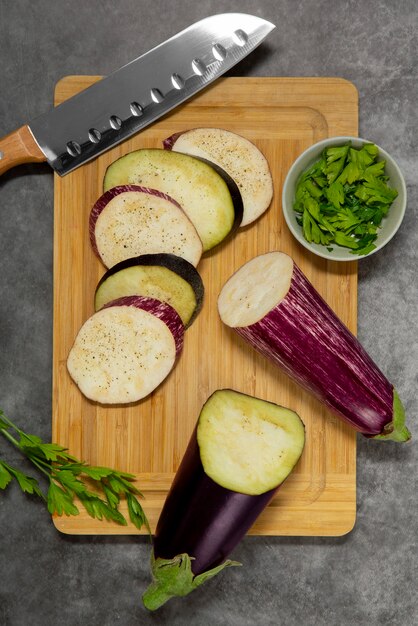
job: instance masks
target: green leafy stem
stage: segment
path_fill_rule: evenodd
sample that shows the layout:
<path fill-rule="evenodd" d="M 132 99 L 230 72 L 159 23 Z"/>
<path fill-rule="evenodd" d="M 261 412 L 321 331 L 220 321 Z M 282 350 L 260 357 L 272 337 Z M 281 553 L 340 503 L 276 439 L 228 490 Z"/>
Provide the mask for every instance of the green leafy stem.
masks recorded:
<path fill-rule="evenodd" d="M 134 475 L 105 467 L 91 466 L 69 454 L 67 449 L 55 443 L 45 443 L 38 436 L 27 434 L 7 418 L 0 408 L 0 434 L 21 452 L 47 480 L 48 486 L 46 495 L 43 491 L 37 479 L 12 466 L 0 458 L 0 489 L 4 490 L 15 480 L 23 492 L 40 497 L 47 505 L 48 510 L 51 514 L 72 516 L 79 515 L 79 509 L 76 500 L 80 503 L 91 517 L 100 520 L 106 519 L 121 525 L 127 525 L 127 520 L 118 508 L 123 497 L 127 504 L 130 521 L 140 530 L 144 525 L 151 535 L 148 521 L 137 496 L 143 497 L 142 493 L 133 485 Z"/>
<path fill-rule="evenodd" d="M 143 604 L 148 610 L 153 611 L 159 608 L 169 600 L 174 597 L 184 597 L 228 567 L 242 565 L 239 562 L 228 560 L 214 568 L 195 576 L 192 571 L 192 557 L 185 553 L 178 555 L 171 559 L 155 558 L 152 553 L 151 562 L 152 581 L 148 588 L 142 596 Z"/>
<path fill-rule="evenodd" d="M 0 490 L 4 490 L 15 480 L 22 492 L 41 498 L 47 505 L 48 510 L 51 514 L 73 516 L 79 515 L 79 507 L 80 503 L 91 517 L 101 520 L 105 519 L 123 525 L 129 523 L 119 509 L 122 497 L 126 499 L 130 521 L 140 530 L 144 525 L 151 538 L 151 531 L 149 523 L 137 496 L 143 497 L 141 493 L 133 484 L 134 475 L 105 467 L 91 466 L 69 454 L 67 449 L 55 443 L 45 443 L 37 436 L 26 433 L 5 416 L 4 412 L 0 409 L 0 435 L 21 452 L 46 480 L 48 487 L 45 494 L 37 479 L 18 469 L 0 458 Z M 242 565 L 237 562 L 229 560 L 207 571 L 194 575 L 192 569 L 192 558 L 187 554 L 180 554 L 171 559 L 154 558 L 152 553 L 151 563 L 152 581 L 143 596 L 143 605 L 152 612 L 174 597 L 185 596 L 227 568 Z"/>

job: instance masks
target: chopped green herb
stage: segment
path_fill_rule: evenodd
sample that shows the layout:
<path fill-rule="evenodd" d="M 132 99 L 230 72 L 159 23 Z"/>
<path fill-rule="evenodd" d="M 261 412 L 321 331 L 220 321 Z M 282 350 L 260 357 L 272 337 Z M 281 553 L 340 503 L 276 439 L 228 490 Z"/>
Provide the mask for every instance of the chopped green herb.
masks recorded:
<path fill-rule="evenodd" d="M 111 520 L 121 525 L 127 525 L 127 521 L 118 508 L 122 496 L 126 499 L 130 520 L 139 529 L 144 525 L 150 533 L 148 521 L 137 497 L 142 495 L 132 482 L 134 478 L 133 475 L 108 468 L 91 466 L 79 461 L 69 454 L 65 448 L 55 443 L 44 443 L 39 437 L 25 433 L 11 422 L 0 409 L 0 434 L 18 449 L 46 478 L 48 482 L 47 496 L 45 496 L 37 480 L 17 469 L 0 459 L 0 490 L 5 490 L 14 478 L 22 491 L 42 498 L 47 504 L 48 511 L 52 514 L 72 516 L 79 515 L 79 510 L 74 501 L 76 497 L 92 518 Z"/>
<path fill-rule="evenodd" d="M 360 149 L 353 148 L 350 142 L 345 145 L 327 148 L 323 151 L 321 158 L 302 174 L 297 183 L 294 205 L 297 223 L 302 227 L 303 235 L 308 242 L 327 246 L 328 252 L 333 250 L 330 244 L 336 244 L 350 249 L 351 254 L 366 255 L 376 248 L 375 243 L 378 230 L 392 203 L 398 194 L 397 190 L 387 184 L 388 178 L 385 174 L 385 161 L 376 161 L 379 155 L 377 146 L 373 144 L 366 144 Z"/>

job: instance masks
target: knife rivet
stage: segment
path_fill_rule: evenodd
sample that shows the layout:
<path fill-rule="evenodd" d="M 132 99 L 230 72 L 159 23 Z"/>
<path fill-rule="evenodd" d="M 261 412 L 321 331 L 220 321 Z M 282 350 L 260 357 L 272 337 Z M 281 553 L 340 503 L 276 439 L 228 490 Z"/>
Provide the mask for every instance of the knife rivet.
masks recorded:
<path fill-rule="evenodd" d="M 179 90 L 181 89 L 185 86 L 185 82 L 184 80 L 179 74 L 175 73 L 171 75 L 171 80 L 174 87 L 175 88 Z"/>
<path fill-rule="evenodd" d="M 101 138 L 101 134 L 100 131 L 94 128 L 91 128 L 88 133 L 90 141 L 93 143 L 97 143 L 99 142 Z"/>
<path fill-rule="evenodd" d="M 233 33 L 233 42 L 240 46 L 244 46 L 248 41 L 248 36 L 243 30 L 239 29 Z"/>
<path fill-rule="evenodd" d="M 213 45 L 212 50 L 214 56 L 217 60 L 222 61 L 226 59 L 227 53 L 226 49 L 225 49 L 221 44 L 217 43 Z"/>
<path fill-rule="evenodd" d="M 143 114 L 143 110 L 141 106 L 138 102 L 133 102 L 130 104 L 130 108 L 132 115 L 136 116 L 140 116 Z"/>
<path fill-rule="evenodd" d="M 67 143 L 67 151 L 71 156 L 75 157 L 81 154 L 81 149 L 80 145 L 76 142 L 75 141 L 71 141 Z"/>
<path fill-rule="evenodd" d="M 156 88 L 152 88 L 150 91 L 150 93 L 152 100 L 156 103 L 161 103 L 164 99 L 164 97 L 160 90 Z"/>
<path fill-rule="evenodd" d="M 121 120 L 118 116 L 114 115 L 112 115 L 109 119 L 110 126 L 115 130 L 119 130 L 120 129 L 122 125 L 122 121 Z"/>
<path fill-rule="evenodd" d="M 192 60 L 192 68 L 195 74 L 201 76 L 203 75 L 206 70 L 206 66 L 202 60 L 197 58 Z"/>

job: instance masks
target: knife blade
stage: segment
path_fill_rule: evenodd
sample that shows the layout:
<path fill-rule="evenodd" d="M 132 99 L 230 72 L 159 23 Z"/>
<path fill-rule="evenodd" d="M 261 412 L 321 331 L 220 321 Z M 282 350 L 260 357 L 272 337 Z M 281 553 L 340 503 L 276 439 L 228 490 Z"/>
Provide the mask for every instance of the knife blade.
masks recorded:
<path fill-rule="evenodd" d="M 66 174 L 141 130 L 204 88 L 234 66 L 256 48 L 275 27 L 272 23 L 256 16 L 240 13 L 216 14 L 195 23 L 75 96 L 23 126 L 0 140 L 0 174 L 21 163 L 47 161 L 59 175 Z"/>

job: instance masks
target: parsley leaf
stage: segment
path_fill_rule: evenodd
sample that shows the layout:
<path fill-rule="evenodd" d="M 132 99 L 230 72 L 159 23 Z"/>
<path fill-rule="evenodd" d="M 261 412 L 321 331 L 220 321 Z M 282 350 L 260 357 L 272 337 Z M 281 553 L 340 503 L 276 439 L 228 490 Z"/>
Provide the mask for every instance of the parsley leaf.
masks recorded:
<path fill-rule="evenodd" d="M 48 492 L 48 502 L 47 500 L 48 511 L 52 514 L 56 513 L 61 516 L 64 512 L 67 516 L 74 515 L 78 515 L 80 510 L 73 504 L 73 499 L 68 491 L 60 487 L 51 480 Z"/>
<path fill-rule="evenodd" d="M 350 145 L 345 145 L 347 146 L 327 148 L 326 153 L 326 159 L 327 165 L 325 169 L 325 172 L 327 176 L 328 184 L 332 184 L 337 178 L 340 174 L 344 167 L 347 158 L 348 152 Z"/>
<path fill-rule="evenodd" d="M 12 480 L 12 476 L 8 470 L 5 464 L 5 463 L 0 461 L 0 489 L 4 490 Z"/>
<path fill-rule="evenodd" d="M 350 248 L 353 254 L 367 254 L 376 248 L 375 242 L 379 228 L 398 192 L 389 186 L 388 178 L 385 174 L 385 160 L 378 161 L 378 148 L 373 144 L 365 144 L 359 149 L 353 148 L 350 143 L 342 146 L 336 146 L 325 149 L 319 160 L 302 173 L 296 185 L 294 207 L 297 222 L 302 228 L 303 235 L 308 242 L 328 246 L 333 243 Z"/>
<path fill-rule="evenodd" d="M 325 191 L 326 196 L 336 209 L 340 209 L 341 206 L 344 202 L 344 190 L 342 185 L 340 182 L 336 181 L 329 186 Z"/>
<path fill-rule="evenodd" d="M 142 507 L 136 497 L 130 493 L 126 494 L 128 507 L 129 517 L 132 523 L 140 530 L 144 524 L 148 530 L 149 534 L 151 534 L 151 530 L 147 519 L 142 508 Z"/>
<path fill-rule="evenodd" d="M 105 467 L 91 466 L 69 454 L 67 449 L 55 443 L 44 443 L 41 438 L 24 432 L 12 423 L 0 409 L 0 434 L 16 447 L 50 481 L 46 499 L 36 479 L 27 475 L 0 459 L 0 489 L 5 489 L 14 478 L 23 492 L 39 496 L 47 502 L 48 512 L 57 515 L 79 515 L 79 509 L 75 500 L 81 504 L 90 516 L 100 520 L 104 519 L 126 526 L 128 522 L 118 508 L 123 497 L 126 501 L 131 522 L 139 529 L 145 526 L 150 534 L 150 527 L 144 511 L 136 496 L 144 497 L 133 483 L 135 475 Z"/>

